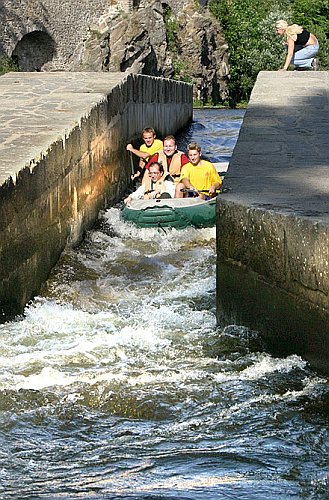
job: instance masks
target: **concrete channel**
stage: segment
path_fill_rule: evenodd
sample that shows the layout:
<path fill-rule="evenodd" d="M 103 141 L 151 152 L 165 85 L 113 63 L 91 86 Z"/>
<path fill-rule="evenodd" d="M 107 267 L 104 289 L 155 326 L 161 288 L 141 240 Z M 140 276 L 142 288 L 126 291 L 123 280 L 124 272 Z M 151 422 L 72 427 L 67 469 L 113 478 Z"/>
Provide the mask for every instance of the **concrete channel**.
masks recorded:
<path fill-rule="evenodd" d="M 33 72 L 29 73 L 8 73 L 0 78 L 0 313 L 2 321 L 23 311 L 25 305 L 37 293 L 66 246 L 74 246 L 80 242 L 86 230 L 94 224 L 101 209 L 120 200 L 129 183 L 131 168 L 125 145 L 139 136 L 143 126 L 153 126 L 161 136 L 174 133 L 188 124 L 192 119 L 192 86 L 184 83 L 140 75 L 131 75 L 100 73 Z"/>

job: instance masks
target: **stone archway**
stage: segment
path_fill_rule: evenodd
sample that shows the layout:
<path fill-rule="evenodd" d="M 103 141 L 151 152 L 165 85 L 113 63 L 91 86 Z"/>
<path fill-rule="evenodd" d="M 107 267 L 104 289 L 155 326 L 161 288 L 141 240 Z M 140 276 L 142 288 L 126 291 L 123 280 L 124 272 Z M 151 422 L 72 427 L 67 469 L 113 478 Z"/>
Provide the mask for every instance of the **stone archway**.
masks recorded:
<path fill-rule="evenodd" d="M 12 54 L 12 58 L 18 65 L 20 71 L 41 71 L 43 66 L 48 62 L 53 60 L 56 53 L 55 42 L 46 32 L 40 31 L 34 31 L 23 36 L 23 37 L 17 44 Z"/>

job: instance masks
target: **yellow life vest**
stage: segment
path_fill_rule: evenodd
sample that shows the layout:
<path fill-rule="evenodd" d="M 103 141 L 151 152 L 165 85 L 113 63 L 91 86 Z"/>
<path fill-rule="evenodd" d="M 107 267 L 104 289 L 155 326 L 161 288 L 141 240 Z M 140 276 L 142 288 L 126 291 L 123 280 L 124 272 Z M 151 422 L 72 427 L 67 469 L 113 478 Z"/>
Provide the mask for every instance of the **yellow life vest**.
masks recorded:
<path fill-rule="evenodd" d="M 174 179 L 175 183 L 178 183 L 180 175 L 181 169 L 181 157 L 183 153 L 179 151 L 176 151 L 172 157 L 170 164 L 169 169 L 168 168 L 167 158 L 163 150 L 162 150 L 158 152 L 158 161 L 162 163 L 164 170 L 165 173 L 169 173 Z"/>
<path fill-rule="evenodd" d="M 143 181 L 144 189 L 145 187 L 144 194 L 144 199 L 149 199 L 153 198 L 152 193 L 152 191 L 157 191 L 161 194 L 159 196 L 164 192 L 166 192 L 165 180 L 168 175 L 168 172 L 164 172 L 164 173 L 161 177 L 156 183 L 152 182 L 151 178 L 148 176 Z"/>

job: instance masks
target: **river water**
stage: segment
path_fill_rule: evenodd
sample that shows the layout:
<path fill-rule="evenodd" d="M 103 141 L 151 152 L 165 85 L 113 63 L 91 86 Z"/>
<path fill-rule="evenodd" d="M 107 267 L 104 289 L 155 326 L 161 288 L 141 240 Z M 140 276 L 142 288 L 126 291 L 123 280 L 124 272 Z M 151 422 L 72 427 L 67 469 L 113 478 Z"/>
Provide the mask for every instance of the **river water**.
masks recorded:
<path fill-rule="evenodd" d="M 329 394 L 327 380 L 310 369 L 304 360 L 294 355 L 283 358 L 273 358 L 257 335 L 242 326 L 217 327 L 215 319 L 215 229 L 173 231 L 139 230 L 120 221 L 118 208 L 111 208 L 105 212 L 79 249 L 66 252 L 41 293 L 26 310 L 24 317 L 0 326 L 0 499 L 67 499 L 72 498 L 208 500 L 226 498 L 256 499 L 329 498 L 328 434 Z M 226 161 L 231 155 L 244 111 L 210 110 L 196 112 L 194 124 L 180 138 L 181 142 L 200 141 L 207 157 L 214 161 Z"/>

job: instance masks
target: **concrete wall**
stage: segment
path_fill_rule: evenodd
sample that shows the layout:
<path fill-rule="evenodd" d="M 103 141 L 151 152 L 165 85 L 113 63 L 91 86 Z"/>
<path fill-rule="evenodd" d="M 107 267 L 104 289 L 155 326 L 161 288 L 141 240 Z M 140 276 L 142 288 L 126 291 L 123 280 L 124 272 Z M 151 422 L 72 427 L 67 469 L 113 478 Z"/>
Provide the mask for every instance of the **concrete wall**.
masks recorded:
<path fill-rule="evenodd" d="M 329 227 L 320 223 L 314 223 L 299 217 L 279 215 L 267 210 L 248 208 L 222 200 L 220 204 L 218 219 L 218 263 L 217 270 L 218 298 L 217 305 L 219 324 L 241 324 L 261 332 L 265 337 L 270 348 L 277 354 L 298 353 L 307 359 L 316 367 L 329 371 L 329 318 L 328 305 L 329 283 Z"/>
<path fill-rule="evenodd" d="M 329 150 L 327 144 L 329 133 L 328 95 L 329 87 L 329 74 L 325 72 L 263 72 L 258 76 L 224 183 L 224 191 L 218 202 L 217 245 L 218 256 L 217 277 L 217 316 L 220 324 L 243 324 L 262 333 L 275 353 L 299 353 L 316 367 L 329 372 L 329 220 L 328 205 L 329 171 Z"/>
<path fill-rule="evenodd" d="M 0 106 L 7 107 L 2 117 L 0 136 L 0 267 L 0 311 L 4 319 L 23 310 L 25 304 L 37 293 L 65 246 L 79 243 L 85 231 L 93 225 L 101 208 L 120 200 L 127 188 L 131 171 L 128 154 L 125 149 L 127 142 L 139 136 L 142 128 L 150 125 L 156 128 L 159 135 L 175 132 L 186 125 L 192 118 L 192 87 L 186 84 L 150 77 L 130 75 L 119 83 L 122 75 L 56 73 L 10 73 L 0 78 Z M 10 102 L 13 109 L 7 108 Z"/>

